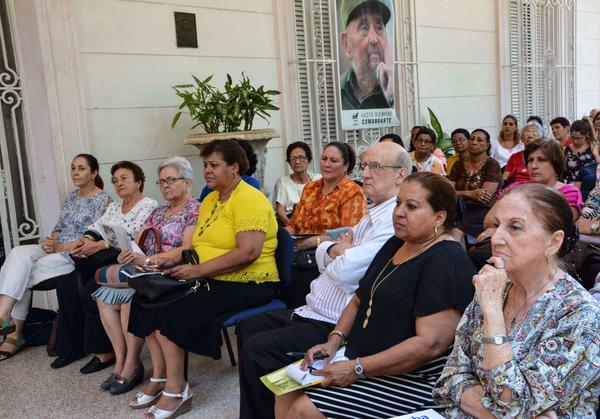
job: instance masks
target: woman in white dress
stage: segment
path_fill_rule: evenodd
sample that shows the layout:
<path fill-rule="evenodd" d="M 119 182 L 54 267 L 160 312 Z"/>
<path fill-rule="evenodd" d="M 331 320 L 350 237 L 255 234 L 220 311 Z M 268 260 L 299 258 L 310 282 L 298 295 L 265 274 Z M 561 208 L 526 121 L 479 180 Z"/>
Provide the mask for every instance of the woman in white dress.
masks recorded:
<path fill-rule="evenodd" d="M 320 178 L 321 174 L 316 174 L 306 171 L 312 160 L 312 153 L 310 147 L 304 142 L 298 141 L 288 145 L 286 152 L 287 161 L 292 171 L 291 174 L 280 177 L 275 184 L 273 195 L 273 200 L 276 213 L 278 219 L 284 226 L 288 224 L 295 206 L 300 199 L 304 186 L 309 182 Z"/>

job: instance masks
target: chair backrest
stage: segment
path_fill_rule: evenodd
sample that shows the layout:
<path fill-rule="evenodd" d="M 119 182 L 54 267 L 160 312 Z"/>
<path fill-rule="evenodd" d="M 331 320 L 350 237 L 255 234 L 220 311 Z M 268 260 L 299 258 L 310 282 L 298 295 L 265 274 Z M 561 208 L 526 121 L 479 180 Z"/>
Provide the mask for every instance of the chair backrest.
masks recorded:
<path fill-rule="evenodd" d="M 294 246 L 292 238 L 288 231 L 283 227 L 279 227 L 277 234 L 278 245 L 275 251 L 275 258 L 280 280 L 284 287 L 291 287 L 293 283 L 292 266 L 294 255 Z"/>

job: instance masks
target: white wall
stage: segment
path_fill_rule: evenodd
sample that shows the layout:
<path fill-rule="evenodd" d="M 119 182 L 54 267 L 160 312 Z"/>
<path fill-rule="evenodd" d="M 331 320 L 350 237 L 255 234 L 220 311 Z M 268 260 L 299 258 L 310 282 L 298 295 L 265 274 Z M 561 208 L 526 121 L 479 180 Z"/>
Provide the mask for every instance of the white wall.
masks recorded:
<path fill-rule="evenodd" d="M 431 108 L 439 119 L 444 130 L 449 133 L 454 129 L 460 127 L 470 130 L 478 127 L 487 129 L 494 138 L 499 126 L 497 49 L 496 0 L 455 0 L 451 1 L 429 0 L 416 0 L 416 33 L 421 123 L 429 123 L 427 107 Z"/>
<path fill-rule="evenodd" d="M 577 116 L 580 117 L 585 114 L 588 114 L 591 109 L 600 107 L 600 0 L 577 0 L 576 30 L 577 86 Z"/>
<path fill-rule="evenodd" d="M 160 198 L 156 184 L 156 166 L 167 156 L 182 155 L 190 159 L 196 171 L 194 193 L 198 193 L 203 183 L 197 148 L 182 144 L 191 126 L 189 119 L 183 117 L 173 131 L 170 126 L 171 120 L 180 102 L 172 89 L 173 85 L 192 82 L 191 73 L 201 78 L 214 74 L 213 82 L 221 88 L 228 72 L 236 80 L 244 71 L 255 84 L 263 84 L 270 89 L 279 89 L 275 21 L 271 0 L 76 0 L 74 4 L 74 18 L 89 140 L 91 150 L 100 159 L 103 178 L 109 179 L 108 170 L 114 162 L 125 159 L 137 161 L 147 175 L 146 191 L 149 196 Z M 198 40 L 198 49 L 176 48 L 173 11 L 194 13 L 196 17 Z M 267 162 L 265 189 L 269 190 L 280 173 L 282 165 L 274 165 L 274 171 Z M 280 140 L 270 141 L 269 154 L 280 154 Z M 279 112 L 273 112 L 270 127 L 280 130 Z M 256 119 L 255 128 L 267 127 L 265 121 Z"/>

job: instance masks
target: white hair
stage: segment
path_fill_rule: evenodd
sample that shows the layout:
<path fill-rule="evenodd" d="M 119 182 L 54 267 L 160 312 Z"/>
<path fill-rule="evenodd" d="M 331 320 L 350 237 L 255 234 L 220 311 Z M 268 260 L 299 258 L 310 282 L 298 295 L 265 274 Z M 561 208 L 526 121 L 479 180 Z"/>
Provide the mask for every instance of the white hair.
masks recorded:
<path fill-rule="evenodd" d="M 191 165 L 188 160 L 184 158 L 179 156 L 174 156 L 176 157 L 171 157 L 163 161 L 158 167 L 157 172 L 159 176 L 162 170 L 167 167 L 172 167 L 177 170 L 178 176 L 184 179 L 189 180 L 193 180 L 193 170 Z"/>

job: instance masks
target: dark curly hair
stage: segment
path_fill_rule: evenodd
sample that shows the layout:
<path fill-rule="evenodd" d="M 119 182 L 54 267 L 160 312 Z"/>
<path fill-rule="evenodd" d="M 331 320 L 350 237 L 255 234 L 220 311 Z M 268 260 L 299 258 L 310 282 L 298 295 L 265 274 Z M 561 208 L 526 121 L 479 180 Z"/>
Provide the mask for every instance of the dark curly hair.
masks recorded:
<path fill-rule="evenodd" d="M 286 149 L 286 161 L 289 162 L 290 160 L 290 156 L 292 151 L 298 148 L 302 149 L 305 153 L 308 162 L 311 162 L 313 157 L 312 152 L 309 146 L 304 142 L 300 141 L 296 141 L 288 145 Z"/>
<path fill-rule="evenodd" d="M 239 144 L 236 140 L 212 140 L 204 146 L 199 157 L 206 158 L 212 154 L 215 153 L 219 154 L 224 161 L 230 166 L 237 162 L 239 168 L 239 176 L 246 174 L 249 168 L 249 164 L 248 157 L 244 150 L 243 146 Z"/>
<path fill-rule="evenodd" d="M 120 169 L 126 169 L 132 172 L 134 176 L 134 182 L 140 182 L 140 189 L 139 187 L 140 192 L 143 192 L 145 180 L 145 175 L 143 171 L 139 165 L 130 161 L 120 161 L 113 165 L 110 170 L 111 176 L 113 176 L 116 171 Z"/>

